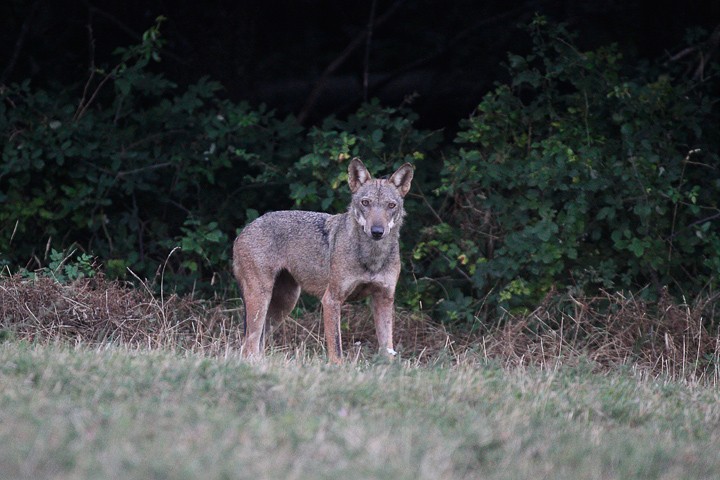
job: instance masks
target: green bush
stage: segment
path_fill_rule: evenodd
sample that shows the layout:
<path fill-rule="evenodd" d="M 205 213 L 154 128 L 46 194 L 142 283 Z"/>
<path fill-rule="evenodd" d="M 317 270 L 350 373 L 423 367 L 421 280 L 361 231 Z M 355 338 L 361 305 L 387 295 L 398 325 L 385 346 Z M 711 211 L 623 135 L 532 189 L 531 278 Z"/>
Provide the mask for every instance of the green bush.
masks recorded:
<path fill-rule="evenodd" d="M 471 320 L 496 306 L 509 309 L 534 307 L 553 289 L 581 295 L 602 289 L 642 291 L 651 297 L 666 286 L 678 294 L 694 295 L 704 288 L 715 288 L 720 267 L 718 144 L 718 115 L 711 107 L 718 99 L 711 94 L 717 82 L 687 80 L 670 69 L 644 64 L 629 69 L 615 45 L 583 53 L 574 46 L 574 35 L 538 16 L 528 28 L 534 45 L 530 55 L 508 55 L 511 80 L 487 94 L 469 120 L 462 122 L 457 138 L 458 150 L 446 160 L 437 194 L 447 202 L 441 214 L 445 222 L 427 227 L 413 254 L 434 276 L 443 271 L 452 276 L 444 308 L 454 319 Z"/>
<path fill-rule="evenodd" d="M 91 255 L 84 253 L 77 255 L 75 249 L 68 253 L 62 252 L 53 249 L 49 254 L 49 262 L 47 266 L 34 272 L 24 272 L 29 278 L 35 278 L 39 275 L 51 278 L 60 283 L 67 284 L 79 279 L 95 277 L 96 272 L 96 265 L 95 260 Z"/>
<path fill-rule="evenodd" d="M 300 128 L 293 119 L 281 120 L 264 108 L 253 109 L 246 103 L 236 104 L 220 98 L 221 85 L 204 78 L 180 92 L 174 83 L 151 71 L 161 41 L 157 25 L 146 33 L 142 45 L 118 50 L 119 64 L 110 70 L 95 69 L 85 86 L 50 92 L 32 89 L 29 81 L 0 90 L 0 131 L 5 132 L 0 175 L 0 262 L 6 265 L 26 265 L 37 269 L 45 264 L 44 252 L 74 243 L 102 260 L 111 276 L 124 276 L 128 267 L 141 276 L 151 278 L 176 244 L 184 249 L 170 261 L 168 274 L 180 289 L 195 287 L 227 272 L 228 244 L 236 228 L 244 224 L 247 209 L 270 209 L 276 205 L 278 195 L 287 197 L 287 185 L 271 183 L 300 156 L 302 143 L 296 141 Z"/>
<path fill-rule="evenodd" d="M 375 174 L 386 174 L 408 160 L 416 165 L 415 178 L 405 206 L 409 213 L 401 241 L 405 271 L 398 292 L 398 304 L 437 311 L 441 317 L 464 326 L 494 320 L 498 309 L 521 310 L 535 307 L 549 292 L 560 291 L 576 295 L 592 294 L 599 289 L 639 291 L 650 299 L 665 287 L 678 296 L 716 288 L 720 263 L 718 146 L 717 65 L 705 64 L 705 79 L 689 78 L 680 62 L 646 63 L 625 60 L 615 45 L 582 52 L 566 29 L 537 16 L 527 29 L 534 44 L 528 55 L 508 55 L 509 80 L 488 93 L 468 120 L 462 121 L 454 143 L 445 142 L 442 133 L 418 129 L 418 117 L 405 105 L 394 109 L 372 101 L 344 119 L 332 117 L 306 131 L 293 117 L 281 119 L 273 111 L 223 99 L 221 85 L 206 78 L 182 89 L 159 73 L 160 18 L 138 45 L 117 50 L 118 65 L 93 70 L 84 84 L 47 91 L 33 88 L 29 81 L 0 88 L 0 132 L 4 133 L 0 170 L 0 264 L 6 270 L 52 268 L 60 255 L 47 253 L 77 248 L 83 255 L 73 265 L 100 264 L 109 277 L 154 277 L 162 268 L 165 288 L 209 294 L 230 285 L 229 260 L 232 238 L 245 223 L 268 210 L 296 208 L 343 212 L 349 199 L 346 168 L 350 157 L 360 156 Z M 697 31 L 687 41 L 699 46 L 708 35 Z M 63 271 L 68 279 L 84 271 Z"/>
<path fill-rule="evenodd" d="M 390 174 L 403 163 L 410 162 L 416 165 L 414 184 L 423 183 L 428 177 L 425 167 L 438 172 L 424 160 L 428 157 L 433 157 L 442 137 L 440 132 L 418 130 L 414 125 L 418 118 L 416 114 L 405 107 L 395 108 L 381 106 L 376 99 L 361 106 L 357 112 L 342 120 L 332 117 L 325 120 L 321 126 L 312 128 L 308 134 L 310 152 L 302 156 L 291 168 L 289 176 L 291 180 L 290 194 L 297 207 L 341 212 L 345 210 L 349 201 L 349 192 L 347 188 L 347 165 L 350 158 L 358 156 L 364 160 L 372 174 L 376 176 Z"/>

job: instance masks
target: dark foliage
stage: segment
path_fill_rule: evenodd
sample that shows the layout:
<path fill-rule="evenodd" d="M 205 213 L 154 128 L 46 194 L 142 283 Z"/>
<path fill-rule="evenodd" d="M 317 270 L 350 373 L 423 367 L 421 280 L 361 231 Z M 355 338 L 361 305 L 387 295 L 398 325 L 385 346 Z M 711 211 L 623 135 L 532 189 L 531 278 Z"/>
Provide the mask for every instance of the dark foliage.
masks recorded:
<path fill-rule="evenodd" d="M 716 289 L 720 264 L 720 193 L 717 64 L 696 62 L 713 44 L 713 36 L 699 30 L 689 33 L 687 45 L 670 61 L 628 64 L 614 45 L 583 52 L 566 29 L 537 16 L 527 28 L 534 48 L 525 55 L 508 55 L 509 80 L 485 95 L 472 117 L 460 124 L 455 143 L 448 143 L 441 133 L 418 128 L 419 117 L 410 109 L 412 97 L 394 109 L 371 100 L 349 116 L 328 118 L 309 130 L 292 117 L 222 98 L 221 84 L 204 78 L 184 89 L 153 69 L 163 43 L 159 23 L 145 33 L 139 45 L 117 50 L 115 66 L 94 69 L 84 86 L 37 89 L 29 81 L 2 87 L 0 94 L 0 131 L 4 137 L 0 175 L 0 260 L 5 271 L 34 270 L 56 262 L 94 264 L 112 278 L 162 278 L 165 287 L 180 292 L 224 293 L 233 288 L 228 269 L 230 244 L 238 228 L 264 211 L 293 207 L 341 212 L 347 203 L 346 166 L 351 156 L 360 155 L 373 171 L 390 171 L 407 160 L 416 164 L 416 179 L 407 205 L 409 214 L 403 237 L 406 268 L 399 294 L 403 305 L 442 313 L 442 317 L 467 328 L 495 320 L 504 309 L 516 314 L 532 310 L 551 290 L 589 296 L 601 290 L 640 291 L 648 300 L 657 299 L 665 288 L 677 298 Z M 73 249 L 90 256 L 74 259 Z"/>

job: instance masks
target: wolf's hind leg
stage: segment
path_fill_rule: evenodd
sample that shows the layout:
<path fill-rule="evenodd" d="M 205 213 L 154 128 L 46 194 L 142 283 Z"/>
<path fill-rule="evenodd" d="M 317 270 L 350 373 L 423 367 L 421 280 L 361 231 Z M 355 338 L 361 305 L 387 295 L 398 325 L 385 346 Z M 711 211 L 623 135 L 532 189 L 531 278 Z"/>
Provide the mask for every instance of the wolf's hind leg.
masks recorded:
<path fill-rule="evenodd" d="M 261 356 L 264 349 L 263 340 L 267 314 L 271 298 L 272 286 L 271 280 L 261 281 L 256 279 L 243 282 L 242 288 L 245 305 L 245 338 L 243 348 L 243 354 L 247 357 Z"/>
<path fill-rule="evenodd" d="M 275 323 L 281 321 L 291 313 L 296 304 L 302 289 L 289 272 L 282 270 L 276 277 L 269 306 L 267 313 L 267 322 Z"/>

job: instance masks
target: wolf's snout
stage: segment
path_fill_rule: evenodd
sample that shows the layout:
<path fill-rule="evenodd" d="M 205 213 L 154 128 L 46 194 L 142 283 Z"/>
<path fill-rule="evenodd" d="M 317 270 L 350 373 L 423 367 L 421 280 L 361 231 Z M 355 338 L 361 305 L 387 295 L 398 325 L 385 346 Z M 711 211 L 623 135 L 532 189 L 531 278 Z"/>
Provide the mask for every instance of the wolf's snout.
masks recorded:
<path fill-rule="evenodd" d="M 384 233 L 384 228 L 381 226 L 372 226 L 371 229 L 371 234 L 373 239 L 378 240 L 382 238 Z"/>

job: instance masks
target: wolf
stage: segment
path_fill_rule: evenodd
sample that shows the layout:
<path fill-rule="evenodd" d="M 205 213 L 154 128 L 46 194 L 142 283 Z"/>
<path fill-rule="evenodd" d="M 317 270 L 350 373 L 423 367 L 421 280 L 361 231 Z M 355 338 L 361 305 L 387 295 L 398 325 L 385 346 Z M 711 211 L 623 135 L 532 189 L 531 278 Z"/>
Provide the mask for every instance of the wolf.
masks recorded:
<path fill-rule="evenodd" d="M 401 268 L 399 246 L 399 232 L 405 216 L 403 201 L 410 188 L 414 170 L 410 163 L 404 164 L 387 179 L 374 179 L 359 158 L 353 158 L 348 166 L 348 183 L 352 196 L 347 212 L 335 215 L 310 211 L 277 211 L 264 214 L 245 227 L 233 242 L 233 269 L 245 306 L 245 338 L 242 353 L 249 358 L 263 356 L 265 323 L 282 319 L 292 311 L 302 290 L 321 299 L 325 339 L 329 363 L 342 363 L 341 330 L 341 307 L 344 302 L 370 297 L 380 354 L 391 358 L 396 355 L 393 344 L 394 295 Z"/>

